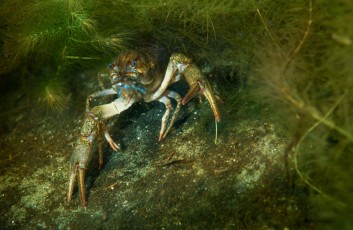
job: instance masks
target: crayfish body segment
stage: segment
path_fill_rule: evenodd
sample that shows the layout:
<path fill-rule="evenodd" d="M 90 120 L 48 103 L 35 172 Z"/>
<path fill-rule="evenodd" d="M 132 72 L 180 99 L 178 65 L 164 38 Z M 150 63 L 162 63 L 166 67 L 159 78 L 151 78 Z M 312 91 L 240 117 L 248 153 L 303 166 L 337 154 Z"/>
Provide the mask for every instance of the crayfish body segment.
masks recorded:
<path fill-rule="evenodd" d="M 105 126 L 104 121 L 109 118 L 119 114 L 127 109 L 137 101 L 144 100 L 145 102 L 158 101 L 165 105 L 166 110 L 162 118 L 161 129 L 159 135 L 159 141 L 166 137 L 174 123 L 178 114 L 181 105 L 183 105 L 198 94 L 204 95 L 208 101 L 212 109 L 214 116 L 219 123 L 220 115 L 213 91 L 207 79 L 198 67 L 193 63 L 191 59 L 180 53 L 172 54 L 167 65 L 157 61 L 161 59 L 158 51 L 154 49 L 145 49 L 141 52 L 131 51 L 122 54 L 116 58 L 109 68 L 112 87 L 92 94 L 87 99 L 86 109 L 87 117 L 81 128 L 81 135 L 75 144 L 70 163 L 67 197 L 68 202 L 72 201 L 72 196 L 77 175 L 82 207 L 86 207 L 85 184 L 84 186 L 85 171 L 92 155 L 92 143 L 98 138 L 99 150 L 99 163 L 101 168 L 102 162 L 101 137 L 103 132 L 105 138 L 115 152 L 119 147 L 113 140 Z M 180 80 L 183 75 L 190 87 L 189 91 L 184 98 L 174 91 L 167 90 L 168 86 Z M 108 95 L 117 95 L 117 99 L 111 103 L 97 106 L 91 108 L 90 103 L 93 98 L 101 97 Z M 173 108 L 170 99 L 176 100 L 177 104 L 171 118 L 170 117 Z"/>

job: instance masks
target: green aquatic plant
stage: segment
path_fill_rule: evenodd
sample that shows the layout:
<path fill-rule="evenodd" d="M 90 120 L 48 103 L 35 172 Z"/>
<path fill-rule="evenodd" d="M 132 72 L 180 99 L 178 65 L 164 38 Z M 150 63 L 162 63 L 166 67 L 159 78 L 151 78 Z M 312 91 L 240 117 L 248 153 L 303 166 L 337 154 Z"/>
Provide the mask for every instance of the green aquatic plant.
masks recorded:
<path fill-rule="evenodd" d="M 61 64 L 66 58 L 83 56 L 86 52 L 91 57 L 97 56 L 105 52 L 111 53 L 115 52 L 122 47 L 122 37 L 116 33 L 98 33 L 99 26 L 93 16 L 89 14 L 82 2 L 78 0 L 68 0 L 66 1 L 4 1 L 0 6 L 0 11 L 3 19 L 2 24 L 2 53 L 1 57 L 2 63 L 2 73 L 6 73 L 26 62 L 32 56 L 36 58 L 37 65 L 43 64 L 47 64 L 49 59 L 57 64 Z"/>
<path fill-rule="evenodd" d="M 38 84 L 28 89 L 20 89 L 26 91 L 33 95 L 38 96 L 41 101 L 47 102 L 48 106 L 60 111 L 64 104 L 63 86 L 71 79 L 65 76 L 71 73 L 74 65 L 81 65 L 88 60 L 94 60 L 101 59 L 104 55 L 116 53 L 124 46 L 122 36 L 116 32 L 114 34 L 108 32 L 100 33 L 99 26 L 84 4 L 79 0 L 68 0 L 66 1 L 3 1 L 0 5 L 0 14 L 2 19 L 0 27 L 1 39 L 2 45 L 0 59 L 0 75 L 5 76 L 12 75 L 10 71 L 16 71 L 18 76 Z M 54 74 L 46 78 L 37 75 L 43 73 L 42 69 L 49 69 Z M 24 87 L 29 84 L 23 84 Z"/>
<path fill-rule="evenodd" d="M 39 94 L 38 96 L 41 100 L 42 103 L 48 107 L 48 109 L 53 111 L 54 112 L 61 112 L 65 109 L 67 108 L 70 97 L 70 94 L 67 94 L 67 89 L 65 85 L 63 85 L 64 81 L 57 80 L 54 76 L 53 78 L 48 78 L 45 82 L 44 80 L 41 86 L 38 90 Z"/>
<path fill-rule="evenodd" d="M 241 45 L 249 33 L 244 34 L 242 30 L 245 26 L 248 30 L 256 28 L 246 19 L 251 15 L 255 14 L 255 1 L 221 1 L 209 0 L 182 2 L 173 0 L 156 2 L 157 1 L 87 1 L 83 2 L 78 0 L 54 1 L 39 2 L 30 1 L 4 1 L 0 6 L 1 15 L 5 18 L 2 22 L 3 46 L 2 58 L 7 65 L 9 70 L 15 68 L 32 54 L 37 58 L 51 55 L 54 60 L 65 61 L 59 58 L 80 59 L 98 58 L 103 55 L 112 55 L 122 49 L 129 42 L 131 47 L 140 44 L 145 40 L 152 39 L 165 45 L 171 51 L 180 51 L 193 53 L 197 57 L 201 56 L 211 59 L 218 53 L 215 49 L 223 49 L 231 43 L 235 47 L 246 47 Z M 15 29 L 5 29 L 10 27 Z"/>
<path fill-rule="evenodd" d="M 315 217 L 330 222 L 334 225 L 353 224 L 348 220 L 353 206 L 353 199 L 347 195 L 352 189 L 349 177 L 353 173 L 349 163 L 353 161 L 351 155 L 353 148 L 353 125 L 351 117 L 353 100 L 350 94 L 353 89 L 352 54 L 353 48 L 350 41 L 353 37 L 353 29 L 345 23 L 353 19 L 352 15 L 346 9 L 352 9 L 353 4 L 347 1 L 332 2 L 322 1 L 293 1 L 284 5 L 270 4 L 270 10 L 258 12 L 263 26 L 263 34 L 266 38 L 261 41 L 255 53 L 256 59 L 251 78 L 252 85 L 256 88 L 257 95 L 261 95 L 268 105 L 272 106 L 284 126 L 288 130 L 292 140 L 288 145 L 285 155 L 287 161 L 293 162 L 293 166 L 299 178 L 315 192 L 312 197 L 314 210 L 317 206 L 322 208 L 325 203 L 327 211 L 333 208 L 343 214 L 344 222 L 333 220 L 338 217 L 329 213 L 322 214 L 318 212 Z M 282 14 L 271 13 L 283 8 L 288 9 Z"/>

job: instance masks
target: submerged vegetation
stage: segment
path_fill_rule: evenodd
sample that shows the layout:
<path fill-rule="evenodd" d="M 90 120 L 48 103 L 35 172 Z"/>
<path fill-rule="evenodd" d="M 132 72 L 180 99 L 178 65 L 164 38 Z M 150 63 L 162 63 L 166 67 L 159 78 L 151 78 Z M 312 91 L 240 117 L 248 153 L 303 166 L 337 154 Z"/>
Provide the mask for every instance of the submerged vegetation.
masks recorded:
<path fill-rule="evenodd" d="M 347 1 L 338 1 L 334 3 L 326 1 L 310 1 L 299 2 L 288 4 L 282 15 L 269 15 L 268 20 L 276 21 L 278 25 L 273 28 L 266 28 L 267 37 L 256 50 L 251 80 L 256 89 L 255 95 L 261 95 L 273 108 L 280 121 L 288 131 L 288 135 L 291 139 L 284 154 L 285 161 L 293 166 L 299 179 L 296 183 L 303 182 L 311 189 L 312 195 L 309 201 L 313 208 L 316 217 L 323 221 L 334 221 L 336 225 L 348 229 L 352 224 L 351 212 L 353 207 L 353 200 L 348 195 L 353 188 L 349 178 L 353 172 L 350 166 L 353 160 L 351 156 L 353 149 L 353 125 L 351 115 L 353 111 L 353 100 L 350 95 L 353 89 L 353 48 L 352 44 L 353 34 L 352 28 L 348 28 L 346 22 L 353 19 L 348 10 L 353 8 L 353 4 Z M 271 10 L 281 6 L 269 4 Z"/>
<path fill-rule="evenodd" d="M 171 52 L 181 51 L 193 54 L 197 62 L 218 71 L 215 81 L 225 102 L 224 111 L 231 113 L 237 109 L 236 105 L 254 102 L 270 109 L 289 141 L 282 158 L 287 167 L 288 181 L 292 186 L 304 185 L 310 189 L 309 204 L 313 218 L 319 222 L 347 228 L 353 225 L 353 205 L 351 176 L 353 172 L 353 119 L 353 28 L 350 24 L 353 20 L 353 1 L 301 0 L 287 1 L 265 0 L 231 0 L 227 1 L 207 0 L 182 1 L 178 0 L 157 1 L 93 0 L 50 0 L 46 1 L 26 0 L 5 0 L 0 3 L 0 82 L 19 85 L 14 90 L 23 91 L 45 102 L 52 109 L 59 111 L 70 105 L 70 95 L 77 96 L 72 88 L 80 88 L 81 80 L 74 77 L 84 69 L 96 70 L 122 50 L 137 47 L 149 39 L 162 44 Z M 2 93 L 7 88 L 1 85 Z"/>

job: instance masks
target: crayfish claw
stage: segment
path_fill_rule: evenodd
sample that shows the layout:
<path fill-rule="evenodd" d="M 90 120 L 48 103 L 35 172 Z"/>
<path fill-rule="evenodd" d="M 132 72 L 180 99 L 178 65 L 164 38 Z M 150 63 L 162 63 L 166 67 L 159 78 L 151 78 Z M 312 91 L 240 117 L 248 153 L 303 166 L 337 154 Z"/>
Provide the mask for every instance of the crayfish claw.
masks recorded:
<path fill-rule="evenodd" d="M 75 144 L 74 151 L 71 157 L 69 170 L 69 174 L 67 196 L 67 202 L 70 203 L 72 199 L 77 175 L 78 173 L 78 184 L 81 200 L 82 207 L 86 207 L 86 203 L 85 188 L 84 179 L 86 166 L 89 162 L 92 154 L 92 140 L 94 140 L 96 135 L 95 127 L 95 123 L 92 118 L 88 117 L 85 121 L 81 130 L 83 135 L 79 138 Z"/>
<path fill-rule="evenodd" d="M 67 202 L 69 203 L 71 202 L 74 189 L 76 177 L 76 174 L 75 169 L 71 169 L 71 168 L 70 166 L 69 178 L 68 185 L 67 198 Z"/>
<path fill-rule="evenodd" d="M 189 91 L 183 99 L 182 102 L 183 105 L 187 103 L 187 102 L 198 94 L 198 93 L 204 95 L 208 101 L 212 110 L 217 121 L 220 122 L 220 114 L 217 106 L 216 99 L 211 86 L 210 85 L 207 79 L 199 68 L 194 64 L 189 64 L 185 69 L 183 73 L 190 87 Z"/>
<path fill-rule="evenodd" d="M 77 175 L 77 173 L 79 178 L 78 180 L 80 196 L 82 207 L 86 208 L 86 204 L 85 185 L 84 181 L 85 175 L 85 169 L 81 168 L 80 168 L 78 163 L 76 163 L 73 169 L 70 169 L 69 180 L 67 195 L 67 202 L 70 203 L 71 203 L 72 197 L 74 190 Z"/>
<path fill-rule="evenodd" d="M 85 176 L 85 169 L 79 168 L 79 184 L 80 196 L 82 207 L 86 208 L 86 203 L 85 182 L 84 184 Z"/>

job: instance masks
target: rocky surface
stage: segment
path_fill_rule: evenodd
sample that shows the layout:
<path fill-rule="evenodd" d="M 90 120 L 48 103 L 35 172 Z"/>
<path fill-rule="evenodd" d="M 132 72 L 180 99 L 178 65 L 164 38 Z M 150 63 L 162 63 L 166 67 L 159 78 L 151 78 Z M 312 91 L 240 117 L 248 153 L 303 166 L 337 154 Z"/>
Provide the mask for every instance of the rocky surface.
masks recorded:
<path fill-rule="evenodd" d="M 287 142 L 281 135 L 274 122 L 270 118 L 270 112 L 258 116 L 247 103 L 239 103 L 240 108 L 234 113 L 227 112 L 227 100 L 221 106 L 222 120 L 218 127 L 218 136 L 215 144 L 215 125 L 207 100 L 200 104 L 196 99 L 183 108 L 176 124 L 165 140 L 158 142 L 157 138 L 164 109 L 164 105 L 157 103 L 139 103 L 110 123 L 112 136 L 122 147 L 122 151 L 114 152 L 104 143 L 105 161 L 102 171 L 98 170 L 97 156 L 92 160 L 86 176 L 88 207 L 82 209 L 77 191 L 70 206 L 65 202 L 69 160 L 83 117 L 79 111 L 83 111 L 83 106 L 72 106 L 71 110 L 62 114 L 44 113 L 36 105 L 22 109 L 14 116 L 6 119 L 13 126 L 1 135 L 0 213 L 0 224 L 3 229 L 110 229 L 114 228 L 123 229 L 186 229 L 228 228 L 245 229 L 286 229 L 308 226 L 305 203 L 301 198 L 304 192 L 288 186 L 283 158 L 283 153 Z M 30 103 L 24 100 L 22 106 Z M 252 116 L 243 112 L 248 111 Z"/>

